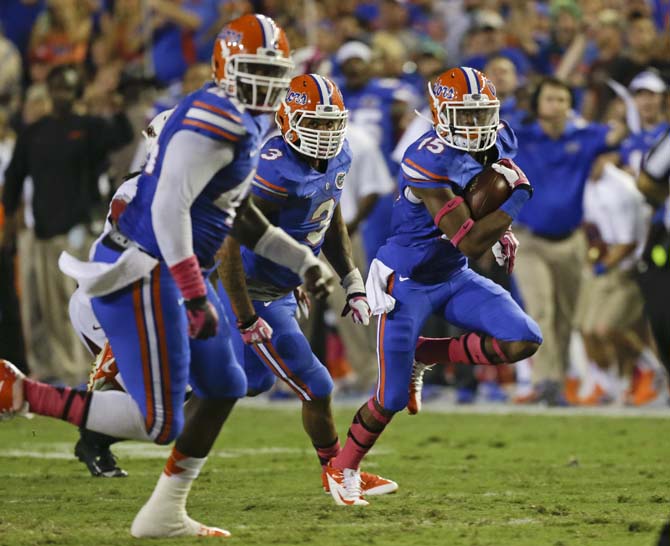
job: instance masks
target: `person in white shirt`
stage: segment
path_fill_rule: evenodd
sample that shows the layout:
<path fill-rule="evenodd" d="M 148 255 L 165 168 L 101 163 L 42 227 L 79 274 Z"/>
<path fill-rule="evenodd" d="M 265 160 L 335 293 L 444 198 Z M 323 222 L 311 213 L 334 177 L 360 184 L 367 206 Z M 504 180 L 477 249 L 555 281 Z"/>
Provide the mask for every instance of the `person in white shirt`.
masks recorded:
<path fill-rule="evenodd" d="M 634 178 L 611 163 L 606 163 L 598 179 L 591 179 L 586 186 L 584 197 L 584 224 L 589 245 L 588 266 L 584 273 L 576 318 L 589 357 L 595 364 L 590 367 L 591 373 L 581 390 L 581 403 L 591 405 L 617 399 L 621 393 L 616 376 L 619 371 L 626 383 L 638 359 L 642 364 L 642 374 L 649 373 L 652 380 L 661 365 L 649 347 L 650 342 L 642 294 L 634 276 L 635 268 L 645 245 L 650 211 L 642 195 L 636 188 Z M 633 391 L 626 401 L 638 405 L 651 401 L 659 392 L 652 393 L 645 381 L 645 394 Z M 614 363 L 618 363 L 619 367 L 605 373 Z"/>

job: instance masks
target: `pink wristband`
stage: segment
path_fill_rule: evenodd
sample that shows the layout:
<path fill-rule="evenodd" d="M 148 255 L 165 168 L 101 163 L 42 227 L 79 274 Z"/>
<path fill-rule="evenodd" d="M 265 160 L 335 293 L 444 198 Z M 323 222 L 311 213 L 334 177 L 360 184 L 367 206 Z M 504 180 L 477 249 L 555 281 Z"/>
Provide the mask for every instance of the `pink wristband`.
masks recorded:
<path fill-rule="evenodd" d="M 207 291 L 198 261 L 195 254 L 170 267 L 170 271 L 184 299 L 188 300 L 200 297 L 206 296 Z"/>
<path fill-rule="evenodd" d="M 447 214 L 451 212 L 461 204 L 465 201 L 462 197 L 458 196 L 452 199 L 445 204 L 438 212 L 434 218 L 435 225 L 439 227 L 439 224 L 442 218 Z"/>
<path fill-rule="evenodd" d="M 472 218 L 468 218 L 462 225 L 454 236 L 450 238 L 450 242 L 457 248 L 462 240 L 468 233 L 473 227 L 475 223 Z"/>

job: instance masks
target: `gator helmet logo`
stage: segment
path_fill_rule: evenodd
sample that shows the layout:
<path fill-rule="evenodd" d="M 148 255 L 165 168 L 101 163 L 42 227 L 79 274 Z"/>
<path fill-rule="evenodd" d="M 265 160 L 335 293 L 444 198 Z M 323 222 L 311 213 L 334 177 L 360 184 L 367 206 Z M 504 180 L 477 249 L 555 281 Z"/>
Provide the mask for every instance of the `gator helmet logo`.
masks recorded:
<path fill-rule="evenodd" d="M 491 80 L 487 78 L 485 78 L 487 88 L 488 88 L 490 92 L 494 97 L 498 95 L 496 95 L 496 90 L 495 86 Z"/>
<path fill-rule="evenodd" d="M 450 86 L 444 86 L 435 81 L 433 88 L 433 93 L 435 97 L 441 97 L 447 100 L 451 100 L 455 98 L 456 92 L 454 87 Z"/>
<path fill-rule="evenodd" d="M 289 90 L 286 97 L 286 103 L 294 103 L 298 105 L 303 106 L 307 104 L 308 98 L 307 94 L 303 92 L 298 92 Z"/>
<path fill-rule="evenodd" d="M 341 190 L 343 187 L 346 174 L 345 172 L 340 172 L 336 175 L 335 184 L 336 188 Z"/>
<path fill-rule="evenodd" d="M 241 43 L 243 37 L 243 33 L 230 28 L 224 28 L 219 35 L 220 39 L 227 43 Z"/>

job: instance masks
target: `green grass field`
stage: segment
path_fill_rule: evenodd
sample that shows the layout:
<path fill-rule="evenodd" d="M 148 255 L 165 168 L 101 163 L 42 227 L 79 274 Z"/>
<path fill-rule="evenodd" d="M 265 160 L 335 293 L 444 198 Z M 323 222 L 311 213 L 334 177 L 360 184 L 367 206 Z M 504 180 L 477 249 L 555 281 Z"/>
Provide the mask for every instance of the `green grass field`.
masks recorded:
<path fill-rule="evenodd" d="M 233 534 L 231 544 L 268 545 L 547 545 L 653 545 L 664 520 L 670 515 L 670 423 L 668 419 L 423 413 L 415 418 L 399 414 L 367 461 L 366 468 L 399 481 L 400 489 L 396 495 L 372 498 L 370 507 L 354 508 L 339 507 L 320 490 L 319 466 L 300 425 L 298 409 L 241 407 L 233 414 L 191 495 L 189 513 L 203 522 L 228 528 Z M 72 426 L 38 418 L 0 423 L 0 545 L 113 545 L 135 543 L 128 531 L 131 519 L 150 493 L 165 460 L 166 449 L 136 442 L 115 449 L 131 476 L 125 479 L 91 479 L 82 465 L 69 456 L 77 433 Z M 354 410 L 337 411 L 342 437 Z M 150 544 L 202 544 L 203 539 L 193 540 L 151 540 Z"/>

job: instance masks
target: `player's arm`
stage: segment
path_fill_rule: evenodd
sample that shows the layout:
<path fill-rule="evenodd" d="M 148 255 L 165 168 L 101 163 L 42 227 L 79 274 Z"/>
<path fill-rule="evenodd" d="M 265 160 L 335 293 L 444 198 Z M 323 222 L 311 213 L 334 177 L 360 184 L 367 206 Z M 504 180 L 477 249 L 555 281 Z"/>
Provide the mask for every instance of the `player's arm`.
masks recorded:
<path fill-rule="evenodd" d="M 217 254 L 219 262 L 217 270 L 219 277 L 228 296 L 237 319 L 237 327 L 245 344 L 254 344 L 270 341 L 272 334 L 272 328 L 260 317 L 256 313 L 248 292 L 240 250 L 240 243 L 232 237 L 227 237 Z"/>
<path fill-rule="evenodd" d="M 374 208 L 380 196 L 378 193 L 371 193 L 361 198 L 356 215 L 352 221 L 347 226 L 348 235 L 351 236 L 357 231 L 360 224 L 363 221 L 367 218 Z"/>
<path fill-rule="evenodd" d="M 231 235 L 244 245 L 252 250 L 257 254 L 292 270 L 305 281 L 307 290 L 319 298 L 327 296 L 332 290 L 331 284 L 332 274 L 313 254 L 310 249 L 296 241 L 281 229 L 270 224 L 268 220 L 251 199 L 247 196 L 238 209 Z"/>
<path fill-rule="evenodd" d="M 644 159 L 641 168 L 637 183 L 639 189 L 650 203 L 655 206 L 659 206 L 665 201 L 669 194 L 670 164 L 670 131 L 668 131 L 653 147 Z"/>
<path fill-rule="evenodd" d="M 464 201 L 456 196 L 452 190 L 447 187 L 433 188 L 421 188 L 412 187 L 411 190 L 414 195 L 422 200 L 438 227 L 461 252 L 469 258 L 475 260 L 482 256 L 488 250 L 501 238 L 512 222 L 510 215 L 500 209 L 493 212 L 477 221 L 472 219 L 470 210 Z"/>
<path fill-rule="evenodd" d="M 324 241 L 322 247 L 324 254 L 337 273 L 341 280 L 341 284 L 345 291 L 347 302 L 342 312 L 342 317 L 351 313 L 353 322 L 368 325 L 371 314 L 361 273 L 355 265 L 352 255 L 352 248 L 350 238 L 341 211 L 339 203 L 334 211 L 330 224 L 325 234 Z"/>

